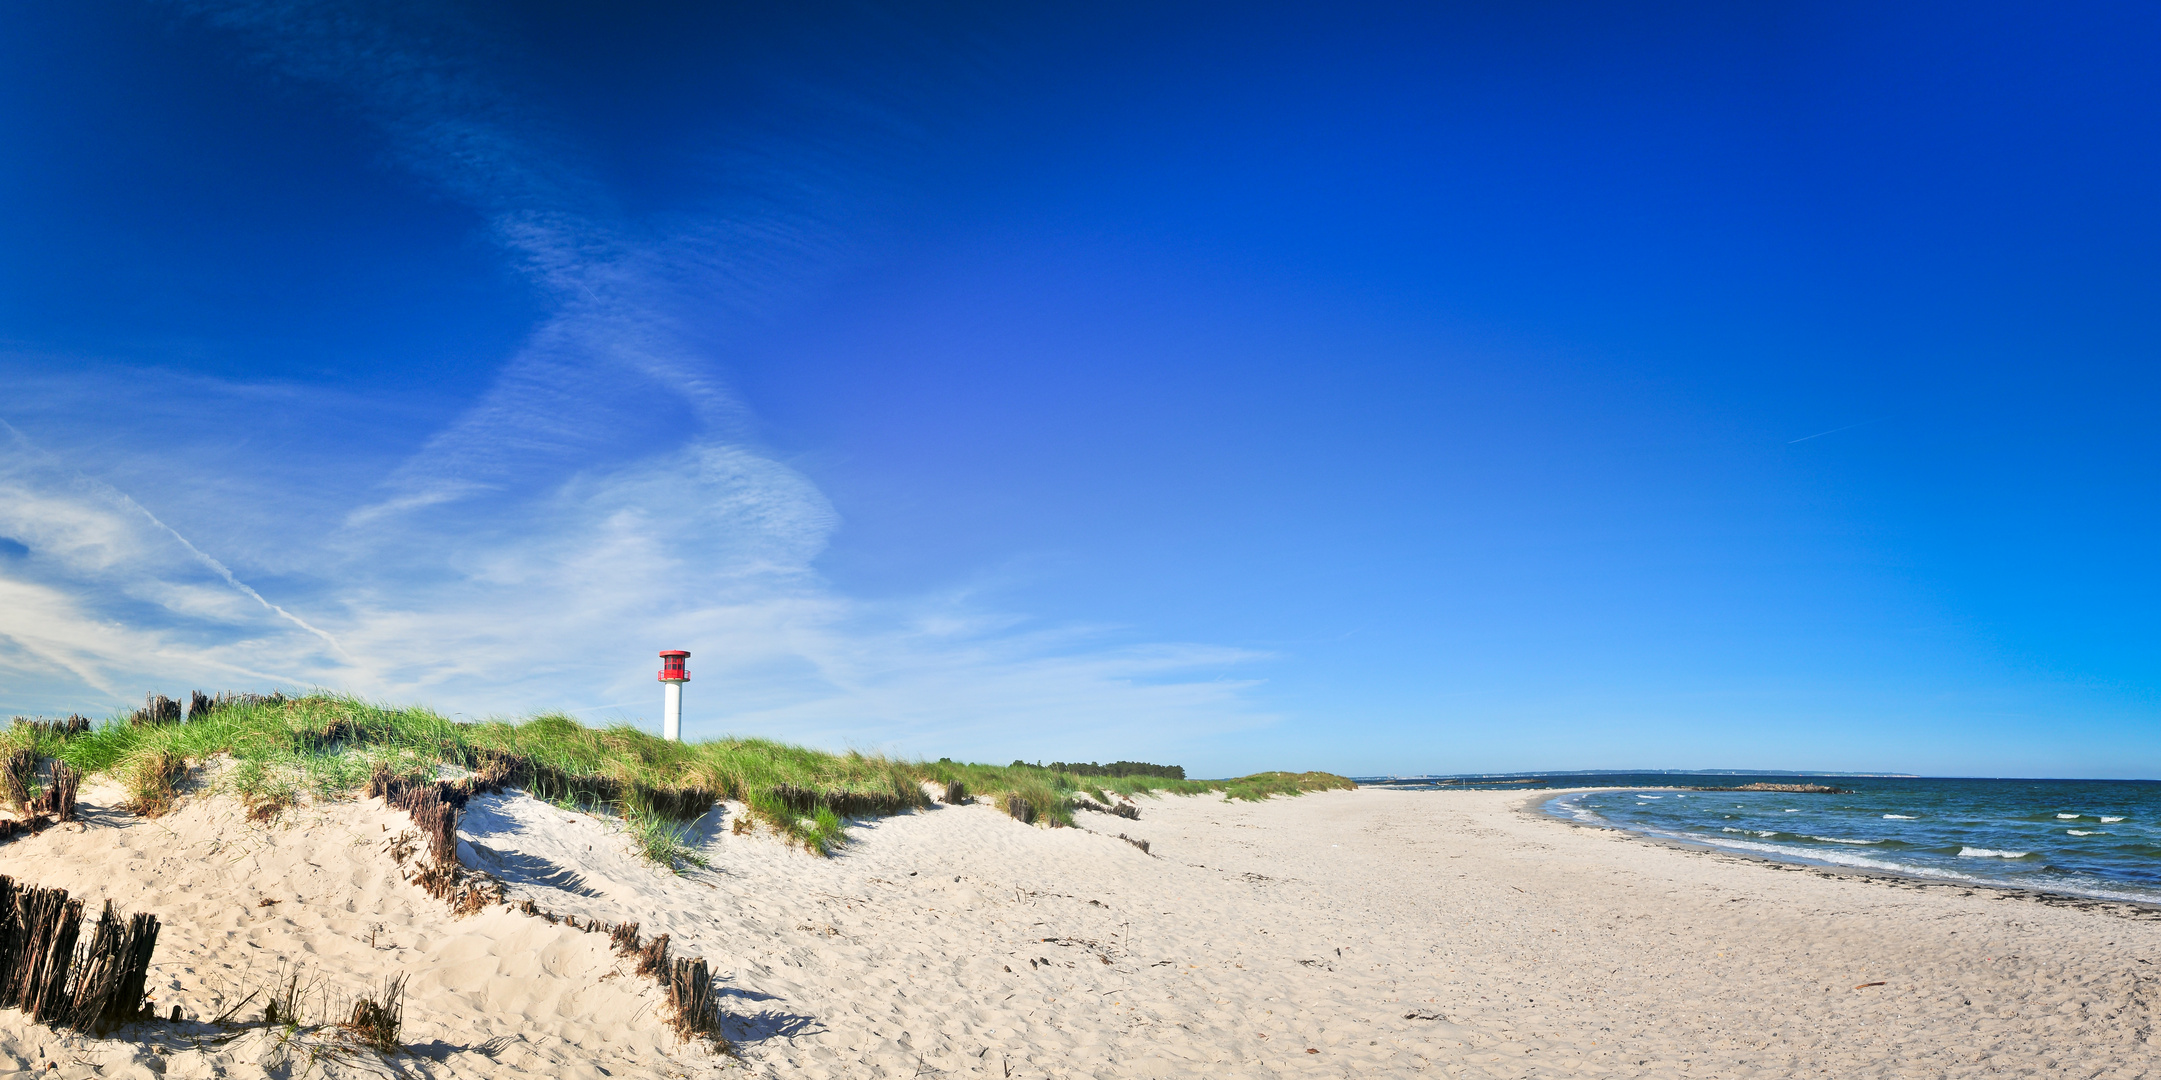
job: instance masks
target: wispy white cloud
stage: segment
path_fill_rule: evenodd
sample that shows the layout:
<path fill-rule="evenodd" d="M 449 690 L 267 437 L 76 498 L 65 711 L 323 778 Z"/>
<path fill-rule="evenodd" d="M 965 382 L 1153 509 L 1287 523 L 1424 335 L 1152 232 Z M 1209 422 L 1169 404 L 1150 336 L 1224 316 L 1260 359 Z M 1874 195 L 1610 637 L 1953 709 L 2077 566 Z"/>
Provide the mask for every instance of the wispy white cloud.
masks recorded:
<path fill-rule="evenodd" d="M 664 646 L 694 649 L 693 732 L 754 731 L 825 743 L 887 746 L 919 752 L 1063 755 L 1076 744 L 1140 748 L 1261 722 L 1240 699 L 1249 681 L 1226 675 L 1262 657 L 1244 650 L 1192 644 L 1119 645 L 1101 628 L 1046 628 L 961 592 L 871 603 L 836 592 L 814 567 L 838 519 L 816 486 L 787 466 L 739 447 L 703 442 L 610 470 L 584 472 L 464 533 L 412 529 L 378 540 L 366 561 L 331 555 L 305 593 L 304 616 L 339 642 L 338 652 L 229 582 L 120 494 L 62 469 L 16 440 L 0 474 L 0 531 L 29 550 L 0 564 L 0 671 L 23 693 L 8 706 L 54 710 L 126 703 L 147 688 L 328 685 L 478 715 L 600 706 L 608 718 L 647 719 L 651 710 L 599 704 L 656 698 L 653 652 Z"/>
<path fill-rule="evenodd" d="M 0 665 L 14 671 L 24 707 L 70 705 L 62 695 L 80 685 L 109 706 L 145 677 L 173 678 L 197 672 L 260 681 L 324 668 L 323 655 L 336 649 L 333 638 L 241 583 L 224 564 L 202 552 L 130 496 L 72 469 L 10 426 L 0 424 L 0 536 L 12 541 L 0 577 Z M 33 678 L 39 672 L 64 679 Z"/>
<path fill-rule="evenodd" d="M 1248 681 L 1226 675 L 1261 658 L 1244 650 L 1193 644 L 1135 645 L 1104 629 L 1044 626 L 962 592 L 870 603 L 839 592 L 816 570 L 839 516 L 810 478 L 740 437 L 747 410 L 724 382 L 704 329 L 687 332 L 684 311 L 754 315 L 768 300 L 813 280 L 845 245 L 830 205 L 868 177 L 821 149 L 775 141 L 740 154 L 730 197 L 702 216 L 628 220 L 578 164 L 577 149 L 487 76 L 488 60 L 440 45 L 479 38 L 436 7 L 238 2 L 188 6 L 255 45 L 278 71 L 336 88 L 385 131 L 403 164 L 477 210 L 509 260 L 556 304 L 473 405 L 368 488 L 338 488 L 344 508 L 277 524 L 246 560 L 277 575 L 270 596 L 112 485 L 84 477 L 17 434 L 0 461 L 0 531 L 29 551 L 0 559 L 0 669 L 16 672 L 17 707 L 60 707 L 71 692 L 114 706 L 154 684 L 313 683 L 483 715 L 655 699 L 654 650 L 693 649 L 692 731 L 739 730 L 930 752 L 1060 755 L 1100 745 L 1137 753 L 1199 734 L 1263 722 L 1243 702 Z M 673 429 L 653 422 L 658 401 L 682 418 Z"/>

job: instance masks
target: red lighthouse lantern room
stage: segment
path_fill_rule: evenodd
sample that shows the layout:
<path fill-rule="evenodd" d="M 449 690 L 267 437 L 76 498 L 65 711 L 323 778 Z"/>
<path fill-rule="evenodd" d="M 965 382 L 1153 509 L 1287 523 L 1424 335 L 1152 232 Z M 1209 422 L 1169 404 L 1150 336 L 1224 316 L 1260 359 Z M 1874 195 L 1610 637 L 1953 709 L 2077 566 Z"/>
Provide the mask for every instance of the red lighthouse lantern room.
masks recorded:
<path fill-rule="evenodd" d="M 689 651 L 671 650 L 658 653 L 662 661 L 662 668 L 658 675 L 658 680 L 665 682 L 686 682 L 690 680 L 686 667 L 686 663 Z"/>

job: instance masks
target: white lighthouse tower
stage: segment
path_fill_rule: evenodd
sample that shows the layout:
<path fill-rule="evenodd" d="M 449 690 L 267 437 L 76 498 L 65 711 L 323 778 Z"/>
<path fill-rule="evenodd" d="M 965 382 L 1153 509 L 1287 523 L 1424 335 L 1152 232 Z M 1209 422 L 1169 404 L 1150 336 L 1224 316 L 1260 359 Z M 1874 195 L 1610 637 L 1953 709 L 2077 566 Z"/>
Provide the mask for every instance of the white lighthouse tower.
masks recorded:
<path fill-rule="evenodd" d="M 685 666 L 689 651 L 670 650 L 658 653 L 664 664 L 657 677 L 664 687 L 663 734 L 668 741 L 681 741 L 681 713 L 683 684 L 691 679 Z"/>

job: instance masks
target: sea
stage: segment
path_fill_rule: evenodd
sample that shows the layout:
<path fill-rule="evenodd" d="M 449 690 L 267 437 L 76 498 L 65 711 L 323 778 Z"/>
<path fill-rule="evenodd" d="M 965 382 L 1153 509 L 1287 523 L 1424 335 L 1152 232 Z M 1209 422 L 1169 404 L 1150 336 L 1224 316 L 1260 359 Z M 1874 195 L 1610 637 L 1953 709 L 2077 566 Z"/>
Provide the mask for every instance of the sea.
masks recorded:
<path fill-rule="evenodd" d="M 1557 794 L 1541 804 L 1545 812 L 1560 818 L 1796 863 L 1863 868 L 1952 881 L 2015 887 L 2076 896 L 2161 904 L 2161 781 L 1937 778 L 1776 773 L 1569 773 L 1497 777 L 1366 778 L 1362 785 L 1402 788 L 1472 788 L 1526 790 L 1593 787 L 1608 789 Z M 1832 786 L 1836 793 L 1692 790 L 1760 784 Z"/>

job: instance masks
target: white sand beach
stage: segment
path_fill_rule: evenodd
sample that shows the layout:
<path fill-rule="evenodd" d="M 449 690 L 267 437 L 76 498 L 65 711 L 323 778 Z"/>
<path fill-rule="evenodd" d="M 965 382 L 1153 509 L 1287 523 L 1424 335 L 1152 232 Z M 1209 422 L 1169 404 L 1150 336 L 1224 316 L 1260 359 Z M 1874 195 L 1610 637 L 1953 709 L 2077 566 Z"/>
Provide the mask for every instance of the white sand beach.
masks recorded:
<path fill-rule="evenodd" d="M 500 908 L 460 919 L 402 879 L 384 847 L 407 823 L 375 799 L 293 809 L 269 825 L 247 822 L 235 801 L 194 797 L 155 822 L 113 811 L 114 792 L 86 788 L 87 821 L 0 846 L 0 872 L 163 919 L 151 989 L 162 1015 L 178 1003 L 190 1021 L 139 1025 L 105 1041 L 53 1032 L 0 1012 L 0 1066 L 62 1076 L 329 1076 L 1192 1077 L 1357 1076 L 2150 1076 L 2161 1070 L 2161 914 L 2112 904 L 2066 905 L 1993 890 L 1899 883 L 1667 847 L 1523 813 L 1524 793 L 1351 791 L 1241 804 L 1204 796 L 1140 799 L 1141 821 L 1082 813 L 1080 829 L 1030 828 L 985 805 L 946 807 L 863 823 L 837 858 L 816 858 L 766 835 L 731 835 L 731 806 L 704 822 L 711 867 L 674 877 L 634 858 L 609 822 L 518 796 L 477 798 L 463 822 L 467 862 L 505 878 L 512 896 L 582 920 L 633 921 L 714 964 L 742 1062 L 678 1041 L 661 1022 L 661 993 L 595 935 Z M 331 995 L 365 993 L 392 973 L 410 976 L 405 1054 L 315 1056 L 255 1032 L 212 1046 L 207 1020 L 274 975 L 296 962 Z M 1150 841 L 1151 855 L 1115 837 L 1121 831 Z"/>

